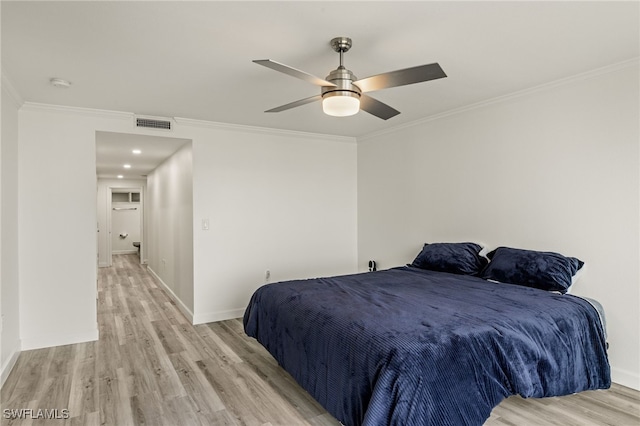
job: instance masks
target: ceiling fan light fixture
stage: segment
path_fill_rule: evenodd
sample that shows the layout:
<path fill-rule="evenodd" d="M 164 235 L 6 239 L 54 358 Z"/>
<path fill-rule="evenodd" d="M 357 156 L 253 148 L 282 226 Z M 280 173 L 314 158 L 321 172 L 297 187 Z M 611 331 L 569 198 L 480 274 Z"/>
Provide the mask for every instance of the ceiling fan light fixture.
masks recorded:
<path fill-rule="evenodd" d="M 438 63 L 433 63 L 379 74 L 362 79 L 358 79 L 353 73 L 344 66 L 343 56 L 352 46 L 352 40 L 347 37 L 338 37 L 331 40 L 330 45 L 339 55 L 340 59 L 338 68 L 330 72 L 324 80 L 308 73 L 269 59 L 255 60 L 253 62 L 321 87 L 321 94 L 302 99 L 264 111 L 268 113 L 283 111 L 317 101 L 322 99 L 324 113 L 328 115 L 342 117 L 355 115 L 360 109 L 381 119 L 386 120 L 399 115 L 399 111 L 365 93 L 367 92 L 424 82 L 441 78 L 447 77 Z"/>
<path fill-rule="evenodd" d="M 324 113 L 331 116 L 342 117 L 355 115 L 360 109 L 360 97 L 358 94 L 348 91 L 333 91 L 335 92 L 324 93 L 322 103 Z"/>

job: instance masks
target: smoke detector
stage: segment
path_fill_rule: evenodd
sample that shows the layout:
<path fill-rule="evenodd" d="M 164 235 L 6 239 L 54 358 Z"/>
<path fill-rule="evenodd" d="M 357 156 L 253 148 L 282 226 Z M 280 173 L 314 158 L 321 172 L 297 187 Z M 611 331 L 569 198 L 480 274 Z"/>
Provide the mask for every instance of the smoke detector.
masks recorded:
<path fill-rule="evenodd" d="M 72 85 L 70 81 L 59 78 L 51 78 L 50 80 L 50 84 L 55 87 L 60 88 L 68 88 Z"/>

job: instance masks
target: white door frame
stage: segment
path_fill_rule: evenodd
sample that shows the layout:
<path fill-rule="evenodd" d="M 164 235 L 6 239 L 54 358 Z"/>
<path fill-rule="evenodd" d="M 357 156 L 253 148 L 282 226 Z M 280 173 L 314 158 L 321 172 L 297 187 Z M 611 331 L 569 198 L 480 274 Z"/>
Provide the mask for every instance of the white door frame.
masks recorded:
<path fill-rule="evenodd" d="M 113 192 L 122 192 L 126 191 L 133 192 L 140 192 L 140 255 L 139 257 L 141 265 L 144 261 L 146 252 L 146 246 L 144 243 L 145 228 L 144 213 L 144 198 L 145 200 L 144 186 L 134 187 L 129 187 L 109 186 L 107 189 L 107 212 L 106 219 L 107 239 L 106 243 L 107 263 L 109 267 L 112 266 L 112 214 L 113 210 L 112 205 L 112 196 Z"/>

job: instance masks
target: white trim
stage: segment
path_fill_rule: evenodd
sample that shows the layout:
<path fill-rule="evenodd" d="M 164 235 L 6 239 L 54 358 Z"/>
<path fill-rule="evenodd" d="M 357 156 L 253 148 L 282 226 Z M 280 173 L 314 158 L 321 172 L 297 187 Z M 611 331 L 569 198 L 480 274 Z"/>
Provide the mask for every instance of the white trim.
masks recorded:
<path fill-rule="evenodd" d="M 1 73 L 1 82 L 2 88 L 9 96 L 18 108 L 21 108 L 25 102 L 15 87 L 11 82 L 4 72 L 3 70 Z"/>
<path fill-rule="evenodd" d="M 159 276 L 151 267 L 147 266 L 148 272 L 157 280 L 161 287 L 176 304 L 179 309 L 193 325 L 221 321 L 231 319 L 239 318 L 243 316 L 246 308 L 241 308 L 195 315 L 193 313 L 173 291 Z"/>
<path fill-rule="evenodd" d="M 357 143 L 357 138 L 353 137 L 314 133 L 279 129 L 245 125 L 232 124 L 226 123 L 192 119 L 179 117 L 174 117 L 176 124 L 192 127 L 199 127 L 224 130 L 247 132 L 283 136 L 329 140 L 348 143 Z"/>
<path fill-rule="evenodd" d="M 216 129 L 257 133 L 302 138 L 329 140 L 347 143 L 357 143 L 357 138 L 353 137 L 287 130 L 246 125 L 241 125 L 177 117 L 167 118 L 174 121 L 176 125 L 191 127 L 209 128 Z M 54 112 L 58 113 L 84 115 L 107 118 L 114 118 L 126 120 L 130 120 L 135 123 L 136 114 L 129 112 L 116 111 L 48 104 L 33 102 L 25 102 L 21 105 L 23 110 L 37 112 L 41 111 L 46 112 Z M 132 129 L 141 130 L 159 130 L 140 127 L 134 125 Z"/>
<path fill-rule="evenodd" d="M 612 381 L 618 384 L 640 391 L 640 376 L 638 373 L 614 367 L 611 367 L 611 371 Z"/>
<path fill-rule="evenodd" d="M 97 327 L 95 329 L 69 334 L 49 334 L 26 338 L 22 338 L 22 350 L 28 350 L 52 347 L 73 344 L 95 341 L 99 340 L 99 331 Z"/>
<path fill-rule="evenodd" d="M 446 117 L 459 114 L 491 105 L 505 102 L 532 94 L 552 89 L 561 86 L 615 72 L 628 67 L 636 65 L 640 62 L 640 58 L 637 57 L 632 59 L 613 64 L 593 70 L 567 77 L 515 92 L 505 95 L 492 98 L 446 111 L 396 126 L 388 128 L 357 137 L 358 142 L 387 134 L 392 133 Z"/>
<path fill-rule="evenodd" d="M 140 208 L 140 230 L 139 241 L 140 245 L 137 250 L 136 250 L 139 256 L 140 263 L 144 265 L 143 259 L 146 254 L 147 246 L 144 238 L 146 231 L 146 227 L 147 223 L 145 220 L 146 198 L 146 179 L 144 184 L 140 185 L 140 198 L 139 202 Z"/>
<path fill-rule="evenodd" d="M 221 311 L 205 313 L 196 315 L 193 320 L 193 325 L 215 322 L 244 317 L 245 308 L 237 308 L 235 309 Z"/>
<path fill-rule="evenodd" d="M 109 186 L 106 192 L 106 210 L 107 208 L 106 217 L 106 231 L 107 235 L 106 246 L 106 261 L 107 267 L 111 267 L 113 262 L 112 255 L 113 257 L 112 246 L 112 203 L 113 187 Z"/>
<path fill-rule="evenodd" d="M 114 118 L 126 120 L 132 120 L 135 114 L 128 112 L 96 109 L 79 107 L 73 107 L 60 105 L 48 104 L 26 101 L 23 106 L 23 110 L 30 112 L 53 112 L 67 114 L 81 115 L 106 118 Z"/>
<path fill-rule="evenodd" d="M 167 294 L 176 304 L 179 309 L 192 324 L 194 317 L 193 313 L 173 291 L 159 276 L 152 268 L 147 265 L 147 271 L 157 280 L 161 287 Z"/>
<path fill-rule="evenodd" d="M 112 250 L 112 254 L 137 254 L 138 252 L 137 248 L 132 250 Z"/>
<path fill-rule="evenodd" d="M 21 341 L 17 340 L 15 345 L 15 349 L 12 351 L 11 355 L 5 362 L 2 366 L 0 374 L 0 389 L 4 384 L 12 370 L 16 363 L 21 352 L 20 349 L 20 342 Z"/>

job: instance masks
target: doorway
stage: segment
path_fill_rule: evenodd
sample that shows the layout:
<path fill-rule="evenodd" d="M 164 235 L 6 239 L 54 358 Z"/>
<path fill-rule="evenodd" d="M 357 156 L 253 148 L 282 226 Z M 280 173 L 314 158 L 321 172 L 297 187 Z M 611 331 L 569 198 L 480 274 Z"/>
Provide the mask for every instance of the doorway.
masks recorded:
<path fill-rule="evenodd" d="M 139 254 L 140 263 L 145 263 L 146 246 L 145 242 L 146 238 L 145 203 L 146 181 L 136 180 L 98 179 L 97 183 L 98 239 L 97 243 L 98 251 L 98 267 L 111 267 L 113 254 Z"/>
<path fill-rule="evenodd" d="M 144 186 L 131 188 L 113 187 L 108 188 L 108 201 L 110 201 L 108 208 L 108 219 L 107 223 L 108 231 L 107 256 L 111 265 L 111 259 L 113 254 L 138 254 L 140 263 L 144 263 L 145 258 L 143 252 L 146 248 L 144 241 L 144 224 L 143 220 L 144 214 Z"/>
<path fill-rule="evenodd" d="M 98 267 L 110 267 L 112 263 L 111 257 L 113 253 L 139 253 L 141 263 L 145 263 L 150 252 L 149 248 L 153 238 L 147 225 L 148 215 L 153 212 L 148 207 L 153 205 L 147 202 L 147 175 L 151 173 L 190 140 L 158 135 L 149 135 L 96 131 L 96 170 L 97 184 Z M 139 220 L 131 219 L 138 214 Z M 132 243 L 141 243 L 139 248 Z M 134 223 L 139 223 L 139 229 Z"/>

